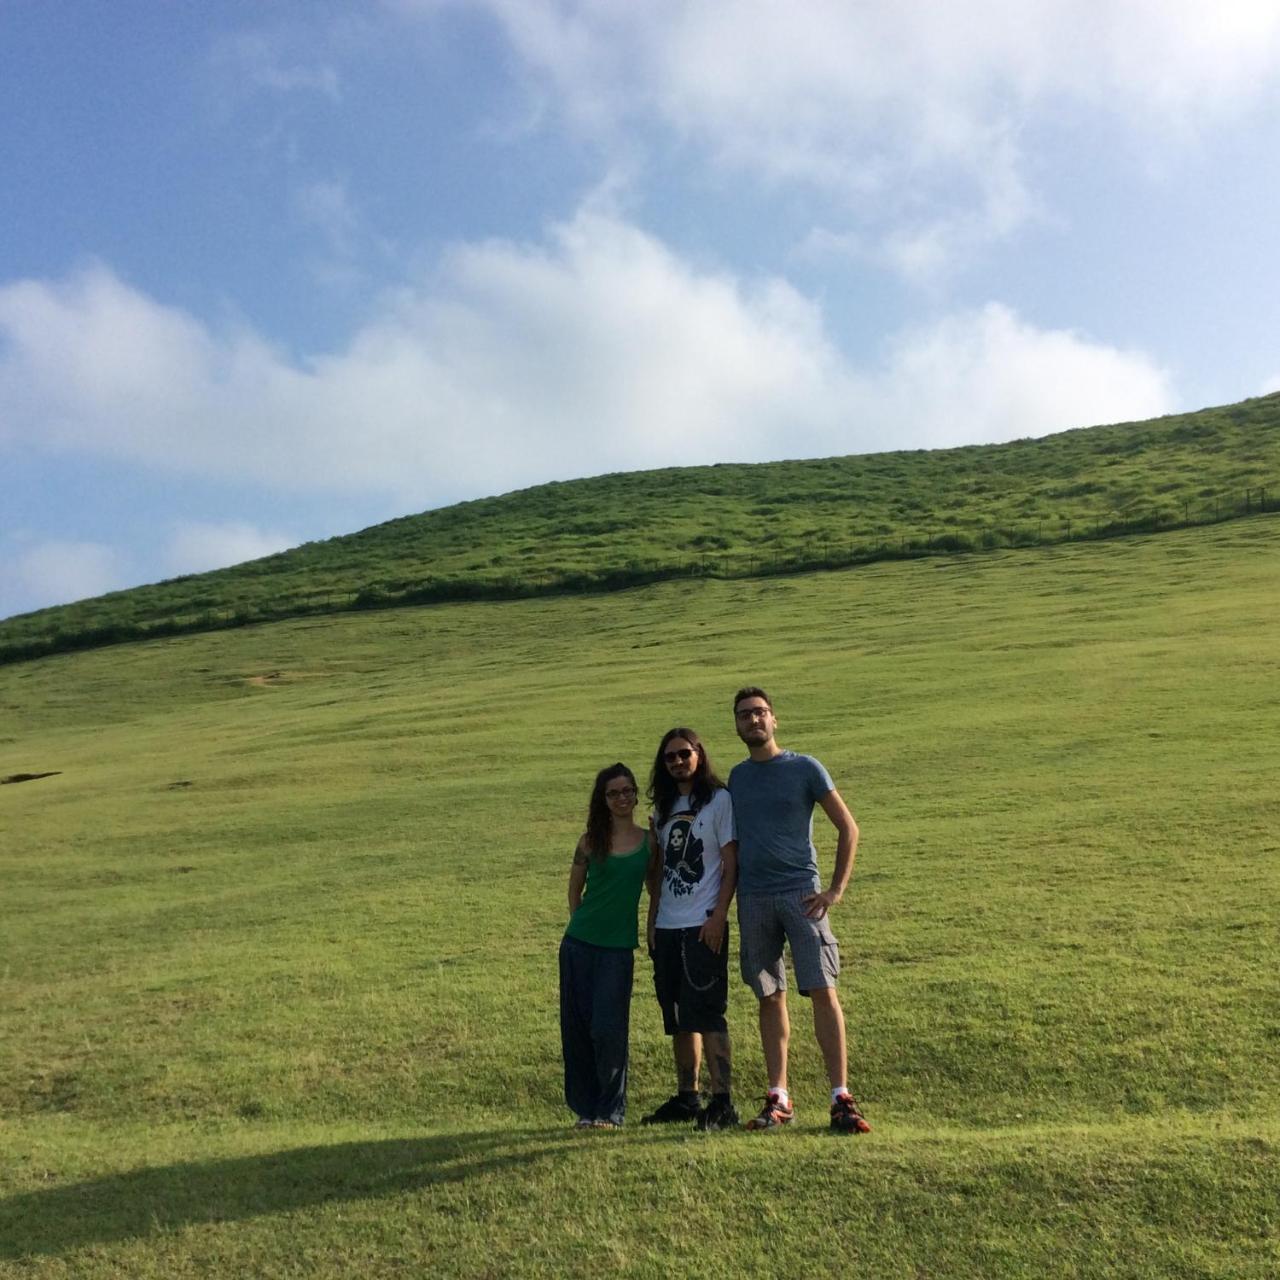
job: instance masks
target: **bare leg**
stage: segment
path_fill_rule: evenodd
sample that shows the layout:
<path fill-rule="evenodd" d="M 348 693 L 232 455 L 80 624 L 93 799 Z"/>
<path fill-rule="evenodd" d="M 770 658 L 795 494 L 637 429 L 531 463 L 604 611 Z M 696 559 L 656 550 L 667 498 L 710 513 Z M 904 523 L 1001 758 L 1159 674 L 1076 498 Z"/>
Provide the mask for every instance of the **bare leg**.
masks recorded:
<path fill-rule="evenodd" d="M 672 1038 L 677 1078 L 677 1092 L 697 1092 L 700 1072 L 702 1049 L 702 1037 L 699 1033 L 678 1032 Z"/>
<path fill-rule="evenodd" d="M 780 991 L 759 1000 L 759 1022 L 762 1045 L 770 1089 L 787 1088 L 787 1057 L 790 1027 L 784 992 Z"/>
<path fill-rule="evenodd" d="M 821 988 L 811 992 L 815 1032 L 823 1057 L 829 1079 L 833 1088 L 846 1084 L 847 1056 L 845 1028 L 842 1010 L 835 988 Z"/>
<path fill-rule="evenodd" d="M 731 1059 L 730 1040 L 728 1032 L 703 1033 L 703 1039 L 706 1051 L 712 1093 L 727 1094 L 731 1093 Z"/>

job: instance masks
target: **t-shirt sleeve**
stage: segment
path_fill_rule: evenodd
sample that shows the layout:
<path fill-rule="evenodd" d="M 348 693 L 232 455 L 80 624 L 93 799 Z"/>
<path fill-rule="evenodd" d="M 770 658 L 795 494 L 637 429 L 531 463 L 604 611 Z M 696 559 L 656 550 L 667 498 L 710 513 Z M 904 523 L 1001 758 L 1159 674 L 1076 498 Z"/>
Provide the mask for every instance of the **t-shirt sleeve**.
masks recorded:
<path fill-rule="evenodd" d="M 713 834 L 718 846 L 722 848 L 727 844 L 737 839 L 732 800 L 727 788 L 716 791 L 712 807 Z"/>
<path fill-rule="evenodd" d="M 836 788 L 828 772 L 821 762 L 814 758 L 810 757 L 810 792 L 812 800 L 816 803 Z"/>

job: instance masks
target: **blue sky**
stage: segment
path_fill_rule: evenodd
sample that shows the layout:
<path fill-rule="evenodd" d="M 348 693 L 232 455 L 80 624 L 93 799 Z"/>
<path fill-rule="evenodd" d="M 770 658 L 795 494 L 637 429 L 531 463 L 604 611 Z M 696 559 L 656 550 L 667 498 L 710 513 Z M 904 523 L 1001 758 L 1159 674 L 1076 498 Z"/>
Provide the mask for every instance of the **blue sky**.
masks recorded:
<path fill-rule="evenodd" d="M 674 464 L 810 456 L 995 441 L 1239 400 L 1280 386 L 1280 2 L 1201 0 L 814 0 L 795 6 L 757 0 L 394 0 L 355 2 L 0 2 L 0 616 L 232 562 L 442 504 L 565 477 Z"/>

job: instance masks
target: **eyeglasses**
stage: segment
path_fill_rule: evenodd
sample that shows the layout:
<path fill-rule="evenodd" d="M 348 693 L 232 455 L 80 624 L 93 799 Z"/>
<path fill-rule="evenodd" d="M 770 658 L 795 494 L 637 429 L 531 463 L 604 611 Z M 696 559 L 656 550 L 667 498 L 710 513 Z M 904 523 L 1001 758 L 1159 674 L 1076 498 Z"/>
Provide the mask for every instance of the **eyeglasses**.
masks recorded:
<path fill-rule="evenodd" d="M 628 786 L 620 789 L 608 789 L 604 793 L 607 800 L 632 799 L 636 797 L 637 791 L 635 787 Z"/>
<path fill-rule="evenodd" d="M 748 721 L 757 718 L 764 718 L 771 714 L 771 709 L 767 706 L 744 708 L 736 711 L 735 715 L 738 720 Z"/>
<path fill-rule="evenodd" d="M 673 764 L 679 761 L 682 762 L 690 760 L 696 753 L 694 749 L 687 748 L 664 752 L 663 759 L 668 764 Z"/>

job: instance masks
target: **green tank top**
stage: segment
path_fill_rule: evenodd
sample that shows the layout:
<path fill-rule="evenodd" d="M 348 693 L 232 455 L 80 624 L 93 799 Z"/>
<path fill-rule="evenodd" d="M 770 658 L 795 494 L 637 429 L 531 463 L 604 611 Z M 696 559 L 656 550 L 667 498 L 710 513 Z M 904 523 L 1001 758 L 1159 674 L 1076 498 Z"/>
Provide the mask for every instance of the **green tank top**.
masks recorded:
<path fill-rule="evenodd" d="M 627 853 L 614 854 L 601 861 L 590 858 L 582 901 L 571 917 L 566 933 L 577 940 L 602 947 L 634 949 L 638 946 L 637 908 L 649 861 L 647 838 L 643 838 L 637 848 Z"/>

